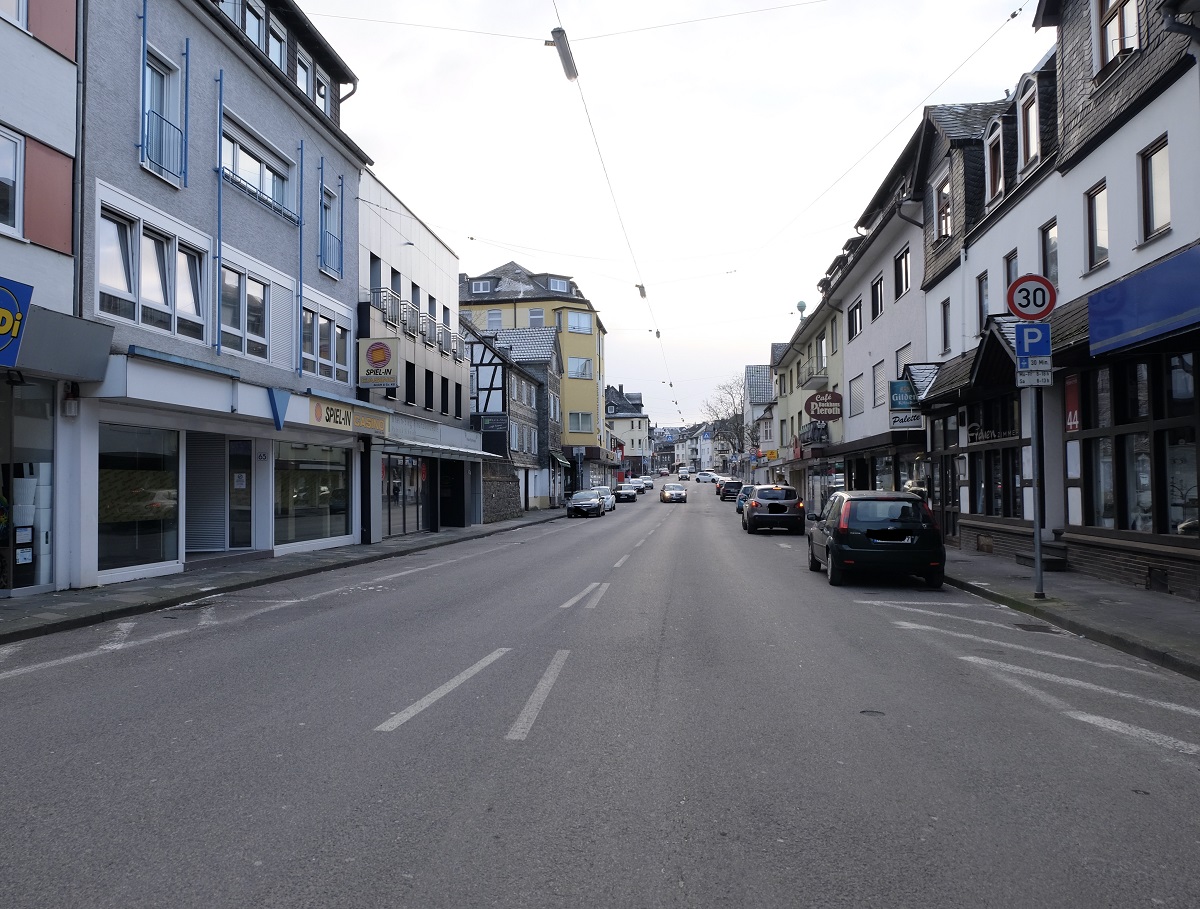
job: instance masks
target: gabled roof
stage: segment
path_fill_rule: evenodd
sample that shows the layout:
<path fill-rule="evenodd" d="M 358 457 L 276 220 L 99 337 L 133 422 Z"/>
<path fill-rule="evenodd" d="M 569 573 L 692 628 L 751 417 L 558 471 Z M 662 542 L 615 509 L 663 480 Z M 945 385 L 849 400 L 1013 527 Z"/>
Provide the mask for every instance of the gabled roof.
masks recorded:
<path fill-rule="evenodd" d="M 771 362 L 770 367 L 775 368 L 786 354 L 791 345 L 789 342 L 773 342 L 771 345 Z"/>
<path fill-rule="evenodd" d="M 643 417 L 640 392 L 635 396 L 639 399 L 634 402 L 629 395 L 625 394 L 621 388 L 609 385 L 605 386 L 605 401 L 606 417 L 619 417 L 623 418 L 638 417 Z M 615 408 L 614 412 L 610 414 L 606 411 L 610 406 Z"/>
<path fill-rule="evenodd" d="M 495 333 L 496 342 L 509 348 L 513 359 L 519 362 L 547 362 L 553 359 L 558 349 L 558 334 L 555 327 L 502 329 Z"/>
<path fill-rule="evenodd" d="M 990 120 L 1010 105 L 1010 99 L 1001 99 L 996 101 L 959 104 L 930 105 L 926 109 L 926 116 L 953 145 L 981 139 L 985 128 Z"/>
<path fill-rule="evenodd" d="M 478 275 L 470 276 L 464 273 L 459 274 L 459 302 L 471 305 L 518 299 L 579 301 L 590 305 L 574 281 L 566 276 L 562 276 L 569 284 L 569 291 L 553 291 L 548 288 L 548 274 L 537 275 L 515 262 L 511 261 L 504 265 Z M 492 278 L 493 289 L 486 293 L 471 293 L 471 281 Z"/>
<path fill-rule="evenodd" d="M 937 375 L 925 394 L 925 399 L 934 399 L 951 394 L 969 386 L 976 352 L 974 349 L 940 365 Z"/>
<path fill-rule="evenodd" d="M 764 365 L 746 365 L 745 370 L 745 381 L 748 399 L 749 403 L 753 405 L 769 404 L 775 398 L 770 366 Z"/>
<path fill-rule="evenodd" d="M 1048 26 L 1056 26 L 1060 24 L 1061 0 L 1039 0 L 1033 19 L 1033 28 L 1038 29 Z"/>
<path fill-rule="evenodd" d="M 912 383 L 917 395 L 918 400 L 923 400 L 937 377 L 941 364 L 933 363 L 909 363 L 904 369 Z"/>

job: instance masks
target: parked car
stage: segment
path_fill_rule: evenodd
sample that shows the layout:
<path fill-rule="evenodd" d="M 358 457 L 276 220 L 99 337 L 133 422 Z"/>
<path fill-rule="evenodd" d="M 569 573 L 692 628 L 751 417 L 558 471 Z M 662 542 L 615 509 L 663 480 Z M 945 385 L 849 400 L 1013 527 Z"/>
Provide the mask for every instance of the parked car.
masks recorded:
<path fill-rule="evenodd" d="M 614 497 L 617 502 L 636 502 L 638 497 L 638 490 L 631 483 L 620 483 L 615 487 Z"/>
<path fill-rule="evenodd" d="M 741 481 L 737 480 L 728 480 L 721 485 L 719 494 L 722 501 L 732 500 L 736 500 L 743 485 Z"/>
<path fill-rule="evenodd" d="M 567 518 L 577 517 L 604 516 L 606 512 L 605 506 L 596 489 L 580 490 L 573 494 L 567 505 Z"/>
<path fill-rule="evenodd" d="M 758 529 L 783 527 L 792 533 L 803 532 L 805 525 L 805 510 L 803 501 L 794 487 L 776 484 L 756 486 L 752 495 L 743 504 L 741 523 L 747 533 L 755 533 Z"/>
<path fill-rule="evenodd" d="M 643 475 L 638 478 L 645 485 L 646 489 L 654 489 L 654 478 L 650 475 Z"/>
<path fill-rule="evenodd" d="M 839 586 L 850 571 L 889 572 L 922 576 L 929 587 L 936 589 L 943 585 L 946 553 L 942 533 L 931 510 L 920 495 L 904 492 L 845 490 L 832 494 L 821 514 L 810 517 L 808 524 L 809 569 L 813 571 L 825 570 L 830 585 Z"/>
<path fill-rule="evenodd" d="M 710 471 L 700 471 L 695 476 L 695 482 L 702 483 L 711 482 L 713 475 Z"/>
<path fill-rule="evenodd" d="M 676 483 L 667 483 L 663 485 L 659 495 L 660 502 L 676 502 L 687 503 L 687 489 L 682 484 Z"/>
<path fill-rule="evenodd" d="M 611 511 L 615 510 L 616 500 L 615 496 L 610 487 L 604 486 L 595 487 L 595 489 L 605 504 L 605 511 Z"/>
<path fill-rule="evenodd" d="M 742 514 L 744 506 L 744 502 L 752 495 L 756 487 L 750 484 L 746 484 L 741 486 L 735 501 L 735 509 L 737 514 Z"/>

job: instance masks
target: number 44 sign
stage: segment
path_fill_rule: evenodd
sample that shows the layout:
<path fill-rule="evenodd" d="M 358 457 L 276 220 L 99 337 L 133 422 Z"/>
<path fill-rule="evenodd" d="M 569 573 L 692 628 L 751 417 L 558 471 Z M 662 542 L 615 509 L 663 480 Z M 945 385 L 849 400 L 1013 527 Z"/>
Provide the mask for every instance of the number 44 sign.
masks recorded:
<path fill-rule="evenodd" d="M 1040 275 L 1028 274 L 1015 279 L 1008 287 L 1006 297 L 1007 307 L 1012 314 L 1025 320 L 1037 320 L 1045 318 L 1053 311 L 1056 303 L 1056 291 L 1054 285 L 1046 278 Z"/>

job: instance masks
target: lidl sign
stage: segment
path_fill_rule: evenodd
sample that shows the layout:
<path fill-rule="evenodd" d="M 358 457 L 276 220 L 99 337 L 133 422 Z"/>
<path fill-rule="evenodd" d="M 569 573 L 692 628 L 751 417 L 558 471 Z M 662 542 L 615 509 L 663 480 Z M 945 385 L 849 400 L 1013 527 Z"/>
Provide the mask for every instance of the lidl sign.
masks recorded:
<path fill-rule="evenodd" d="M 16 366 L 23 330 L 23 322 L 28 312 L 33 291 L 32 287 L 0 276 L 0 368 L 12 368 Z"/>

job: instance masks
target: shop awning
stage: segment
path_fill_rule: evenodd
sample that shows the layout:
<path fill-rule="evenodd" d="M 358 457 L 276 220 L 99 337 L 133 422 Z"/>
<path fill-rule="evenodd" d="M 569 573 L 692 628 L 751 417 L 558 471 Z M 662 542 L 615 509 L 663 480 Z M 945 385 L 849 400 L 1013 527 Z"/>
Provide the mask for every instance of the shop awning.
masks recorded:
<path fill-rule="evenodd" d="M 559 453 L 555 451 L 551 450 L 550 455 L 552 459 L 562 466 L 567 467 L 571 467 L 570 462 Z"/>
<path fill-rule="evenodd" d="M 476 461 L 491 460 L 504 460 L 504 458 L 484 451 L 413 440 L 383 439 L 381 443 L 382 451 L 387 454 L 399 454 L 422 457 L 436 457 L 449 460 Z"/>

